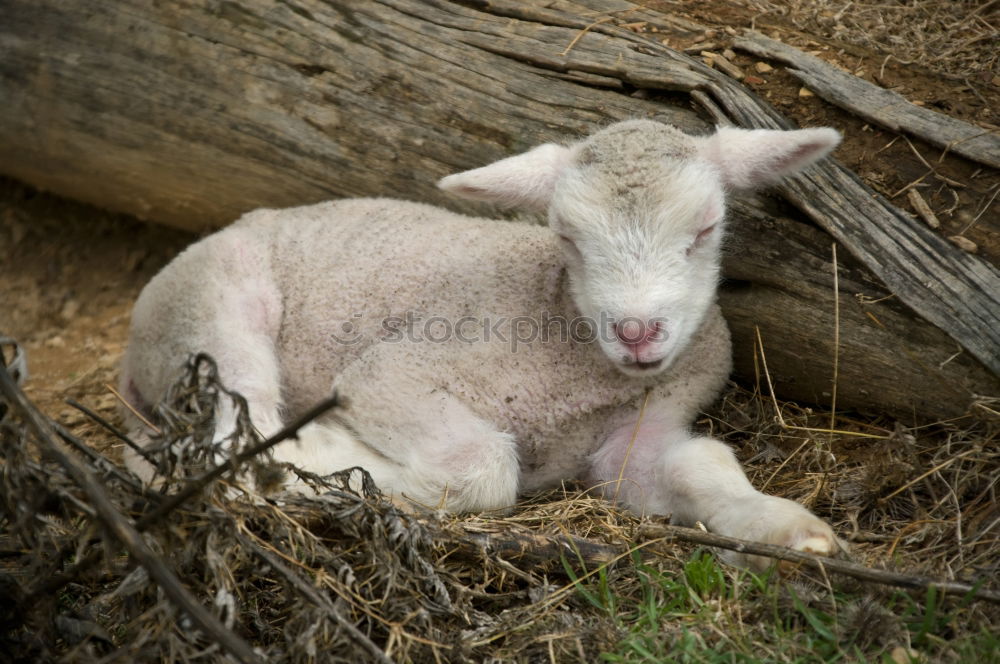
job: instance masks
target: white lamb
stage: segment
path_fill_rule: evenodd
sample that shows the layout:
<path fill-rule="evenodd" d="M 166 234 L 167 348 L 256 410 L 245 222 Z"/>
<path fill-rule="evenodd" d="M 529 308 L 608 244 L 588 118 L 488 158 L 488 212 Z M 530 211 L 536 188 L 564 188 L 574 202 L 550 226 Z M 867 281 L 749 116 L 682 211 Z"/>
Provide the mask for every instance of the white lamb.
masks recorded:
<path fill-rule="evenodd" d="M 419 503 L 464 512 L 512 506 L 519 492 L 551 487 L 566 479 L 580 478 L 639 513 L 669 515 L 678 523 L 702 522 L 712 532 L 832 554 L 837 540 L 829 526 L 795 502 L 759 493 L 751 486 L 726 444 L 689 433 L 697 411 L 715 399 L 732 367 L 729 334 L 716 303 L 727 190 L 759 186 L 801 169 L 830 152 L 840 140 L 835 130 L 764 131 L 724 128 L 709 136 L 693 137 L 661 123 L 639 120 L 617 123 L 569 147 L 552 144 L 441 180 L 440 187 L 461 196 L 547 213 L 548 227 L 471 218 L 426 205 L 385 199 L 344 200 L 285 210 L 260 209 L 184 251 L 146 286 L 135 307 L 122 378 L 123 390 L 141 411 L 160 398 L 188 354 L 205 351 L 216 359 L 223 383 L 246 397 L 254 424 L 265 435 L 335 390 L 350 401 L 339 422 L 314 423 L 276 449 L 276 457 L 321 475 L 360 464 L 383 491 Z M 233 431 L 233 412 L 221 412 L 216 436 Z M 730 562 L 759 568 L 770 561 L 734 555 Z"/>

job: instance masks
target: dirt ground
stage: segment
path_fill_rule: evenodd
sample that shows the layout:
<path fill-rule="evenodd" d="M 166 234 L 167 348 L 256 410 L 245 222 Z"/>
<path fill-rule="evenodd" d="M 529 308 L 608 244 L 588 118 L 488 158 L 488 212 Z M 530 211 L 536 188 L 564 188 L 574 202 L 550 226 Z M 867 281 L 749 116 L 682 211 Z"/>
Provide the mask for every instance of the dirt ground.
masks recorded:
<path fill-rule="evenodd" d="M 195 237 L 37 192 L 31 187 L 0 177 L 0 290 L 0 333 L 17 340 L 27 352 L 30 378 L 25 390 L 48 413 L 67 425 L 80 425 L 85 421 L 79 412 L 64 403 L 72 398 L 116 420 L 116 399 L 106 386 L 117 384 L 117 366 L 125 347 L 131 306 L 144 284 L 164 265 Z"/>

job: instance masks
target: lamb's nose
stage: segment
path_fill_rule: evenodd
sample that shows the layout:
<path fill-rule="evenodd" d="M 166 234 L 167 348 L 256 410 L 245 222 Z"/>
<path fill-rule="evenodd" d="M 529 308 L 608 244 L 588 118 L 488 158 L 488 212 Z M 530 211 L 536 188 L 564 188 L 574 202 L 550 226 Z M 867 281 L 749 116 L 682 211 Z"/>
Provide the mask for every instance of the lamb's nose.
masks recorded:
<path fill-rule="evenodd" d="M 660 335 L 665 325 L 659 321 L 642 321 L 636 318 L 626 318 L 619 322 L 613 323 L 612 328 L 616 337 L 622 344 L 632 347 L 642 347 L 660 339 Z"/>

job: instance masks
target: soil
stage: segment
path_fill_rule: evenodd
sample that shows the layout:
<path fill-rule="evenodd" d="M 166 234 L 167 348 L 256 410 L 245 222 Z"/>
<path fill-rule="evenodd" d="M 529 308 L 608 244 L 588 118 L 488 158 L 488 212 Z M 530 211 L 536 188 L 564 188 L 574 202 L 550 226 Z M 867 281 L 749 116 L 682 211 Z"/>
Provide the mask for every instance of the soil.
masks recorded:
<path fill-rule="evenodd" d="M 125 347 L 131 306 L 145 282 L 196 237 L 41 193 L 12 180 L 0 177 L 0 315 L 0 334 L 14 338 L 27 352 L 29 376 L 25 392 L 48 414 L 78 430 L 92 426 L 80 412 L 66 405 L 65 399 L 74 399 L 111 419 L 116 419 L 116 399 L 106 386 L 117 383 L 117 366 Z"/>
<path fill-rule="evenodd" d="M 26 391 L 44 410 L 74 428 L 95 426 L 64 401 L 71 397 L 115 420 L 116 399 L 106 386 L 116 383 L 116 367 L 124 348 L 131 304 L 150 277 L 196 237 L 45 194 L 13 181 L 0 179 L 0 329 L 26 347 L 31 375 Z M 980 256 L 1000 264 L 1000 174 L 949 154 L 941 161 L 939 149 L 870 125 L 814 96 L 802 96 L 800 84 L 778 66 L 765 73 L 757 72 L 757 59 L 735 52 L 731 61 L 753 77 L 746 84 L 802 126 L 832 125 L 843 131 L 846 139 L 835 155 L 874 188 L 915 214 L 903 189 L 932 170 L 916 187 L 941 221 L 943 236 L 963 235 L 974 243 Z M 907 96 L 910 100 L 993 130 L 1000 122 L 1000 80 L 987 68 L 970 78 L 886 59 L 889 53 L 824 37 L 821 29 L 805 33 L 786 16 L 763 14 L 750 4 L 730 0 L 710 3 L 685 0 L 648 5 L 679 18 L 686 28 L 638 26 L 632 28 L 681 50 L 711 40 L 717 53 L 730 46 L 733 31 L 751 26 Z M 990 52 L 988 43 L 982 44 L 984 56 Z"/>

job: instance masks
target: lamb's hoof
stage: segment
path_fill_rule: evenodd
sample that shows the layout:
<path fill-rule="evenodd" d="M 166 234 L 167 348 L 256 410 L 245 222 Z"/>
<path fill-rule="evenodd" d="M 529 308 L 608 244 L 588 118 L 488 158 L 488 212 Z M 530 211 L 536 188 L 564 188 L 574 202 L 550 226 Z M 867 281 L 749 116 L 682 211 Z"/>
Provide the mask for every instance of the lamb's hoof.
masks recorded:
<path fill-rule="evenodd" d="M 827 532 L 822 533 L 814 532 L 797 542 L 783 544 L 778 541 L 779 545 L 786 546 L 794 550 L 829 557 L 834 556 L 846 547 L 836 536 L 828 525 L 818 519 L 815 520 L 822 525 Z M 799 561 L 785 560 L 778 560 L 777 571 L 784 576 L 789 576 L 797 572 L 801 565 Z M 765 565 L 774 562 L 768 558 L 764 558 Z M 816 531 L 812 527 L 810 531 Z"/>
<path fill-rule="evenodd" d="M 782 498 L 766 497 L 760 502 L 754 502 L 740 509 L 745 518 L 730 521 L 733 526 L 727 534 L 744 539 L 790 548 L 794 550 L 825 556 L 834 556 L 847 547 L 836 537 L 830 526 L 797 503 Z M 723 555 L 723 560 L 759 572 L 767 570 L 776 560 L 766 556 L 734 553 Z M 778 561 L 778 573 L 793 574 L 801 564 L 795 561 Z"/>

